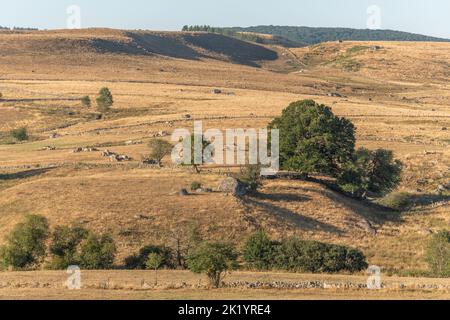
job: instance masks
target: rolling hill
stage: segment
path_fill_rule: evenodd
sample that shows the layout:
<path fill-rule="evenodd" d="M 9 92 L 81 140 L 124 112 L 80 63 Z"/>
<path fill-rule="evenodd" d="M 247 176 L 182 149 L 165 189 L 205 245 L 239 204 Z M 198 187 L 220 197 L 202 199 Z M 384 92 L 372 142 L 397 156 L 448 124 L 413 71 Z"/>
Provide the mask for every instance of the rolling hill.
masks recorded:
<path fill-rule="evenodd" d="M 450 40 L 446 39 L 399 31 L 387 30 L 354 29 L 348 28 L 318 28 L 308 27 L 286 26 L 271 26 L 236 27 L 223 29 L 235 32 L 248 32 L 274 35 L 282 37 L 298 43 L 315 44 L 323 42 L 343 40 L 344 41 L 412 41 L 419 42 L 423 41 L 442 42 L 449 42 Z"/>
<path fill-rule="evenodd" d="M 450 180 L 449 144 L 450 91 L 447 82 L 450 65 L 450 43 L 380 42 L 330 42 L 303 48 L 281 48 L 277 45 L 251 43 L 223 35 L 200 32 L 165 32 L 89 29 L 21 32 L 0 32 L 0 137 L 0 236 L 1 240 L 26 213 L 42 214 L 49 219 L 51 226 L 79 222 L 91 229 L 112 234 L 118 245 L 118 266 L 125 256 L 150 243 L 160 244 L 168 242 L 177 226 L 194 220 L 201 224 L 202 235 L 207 239 L 221 239 L 240 244 L 249 233 L 263 226 L 276 240 L 294 234 L 310 239 L 351 245 L 362 249 L 370 262 L 399 271 L 425 269 L 424 245 L 432 232 L 450 226 L 448 204 L 450 195 L 436 193 L 437 186 Z M 217 192 L 179 196 L 176 192 L 196 181 L 213 190 L 232 169 L 207 167 L 198 175 L 188 168 L 175 166 L 166 158 L 162 168 L 143 165 L 142 156 L 149 153 L 148 142 L 156 136 L 169 137 L 175 128 L 192 128 L 193 120 L 203 120 L 205 128 L 263 128 L 291 102 L 299 99 L 312 99 L 330 106 L 336 114 L 349 118 L 356 124 L 358 146 L 392 149 L 405 166 L 403 181 L 398 191 L 411 193 L 416 205 L 413 210 L 402 214 L 394 214 L 345 197 L 317 183 L 285 180 L 265 181 L 259 195 L 242 202 Z M 111 111 L 99 119 L 95 105 L 83 109 L 80 98 L 87 95 L 94 101 L 101 87 L 111 88 L 115 103 Z M 27 126 L 31 139 L 23 144 L 9 140 L 9 130 Z M 125 162 L 112 162 L 100 154 L 106 149 L 130 156 L 132 160 Z M 72 152 L 81 147 L 97 148 L 91 152 Z"/>

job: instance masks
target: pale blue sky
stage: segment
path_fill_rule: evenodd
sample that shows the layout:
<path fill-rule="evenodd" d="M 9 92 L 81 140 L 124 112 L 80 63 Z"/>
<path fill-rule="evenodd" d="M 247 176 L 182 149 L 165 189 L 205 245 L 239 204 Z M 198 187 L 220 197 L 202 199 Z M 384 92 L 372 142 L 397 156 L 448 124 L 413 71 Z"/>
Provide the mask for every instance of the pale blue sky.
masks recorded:
<path fill-rule="evenodd" d="M 450 38 L 450 1 L 446 0 L 285 0 L 225 0 L 221 1 L 207 0 L 60 0 L 14 0 L 12 1 L 3 1 L 0 10 L 0 25 L 37 27 L 43 29 L 65 28 L 67 19 L 66 8 L 73 4 L 81 6 L 82 27 L 104 27 L 132 29 L 178 30 L 185 24 L 207 24 L 217 26 L 247 26 L 264 24 L 306 26 L 339 27 L 366 28 L 367 15 L 366 11 L 369 5 L 378 5 L 382 11 L 382 28 L 413 32 L 429 35 Z"/>

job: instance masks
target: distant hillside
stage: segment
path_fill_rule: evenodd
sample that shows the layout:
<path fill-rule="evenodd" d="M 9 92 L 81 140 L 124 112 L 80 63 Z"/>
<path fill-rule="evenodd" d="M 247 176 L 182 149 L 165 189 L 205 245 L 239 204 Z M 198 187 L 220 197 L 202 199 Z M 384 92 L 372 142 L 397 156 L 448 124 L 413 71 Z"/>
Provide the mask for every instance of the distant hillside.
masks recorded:
<path fill-rule="evenodd" d="M 343 40 L 348 41 L 420 41 L 443 42 L 450 42 L 450 40 L 446 39 L 433 37 L 410 33 L 390 30 L 377 30 L 361 29 L 339 28 L 315 28 L 307 27 L 285 26 L 256 26 L 247 28 L 240 27 L 224 28 L 233 32 L 247 32 L 273 35 L 282 37 L 298 43 L 315 44 L 323 42 Z"/>
<path fill-rule="evenodd" d="M 307 44 L 302 42 L 294 41 L 278 35 L 254 32 L 240 31 L 232 30 L 231 28 L 227 28 L 215 27 L 207 25 L 195 25 L 191 26 L 185 25 L 182 29 L 183 32 L 204 32 L 224 35 L 246 41 L 250 42 L 254 42 L 260 44 L 271 45 L 275 45 L 284 47 L 289 48 L 298 48 L 307 46 Z"/>
<path fill-rule="evenodd" d="M 2 56 L 15 56 L 25 53 L 44 56 L 54 54 L 62 55 L 93 52 L 108 54 L 119 54 L 133 56 L 161 56 L 173 58 L 193 60 L 208 59 L 219 60 L 257 67 L 261 61 L 276 61 L 279 57 L 277 52 L 262 45 L 219 34 L 207 33 L 183 32 L 128 31 L 108 29 L 84 29 L 82 30 L 29 31 L 0 31 L 0 45 L 2 49 Z"/>

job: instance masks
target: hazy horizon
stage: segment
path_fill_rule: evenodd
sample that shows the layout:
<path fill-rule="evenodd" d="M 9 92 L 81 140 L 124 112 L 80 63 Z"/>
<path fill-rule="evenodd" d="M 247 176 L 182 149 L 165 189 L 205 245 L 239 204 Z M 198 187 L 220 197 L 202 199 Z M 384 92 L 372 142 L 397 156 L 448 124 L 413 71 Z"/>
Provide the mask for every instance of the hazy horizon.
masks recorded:
<path fill-rule="evenodd" d="M 38 4 L 30 0 L 18 0 L 4 4 L 0 13 L 0 25 L 8 27 L 27 27 L 43 29 L 65 29 L 70 15 L 67 10 L 73 4 L 81 9 L 80 22 L 82 28 L 104 27 L 105 28 L 162 30 L 173 31 L 180 30 L 183 25 L 209 25 L 221 27 L 269 25 L 290 26 L 329 27 L 367 29 L 370 14 L 367 9 L 375 5 L 379 10 L 379 25 L 377 29 L 402 31 L 450 39 L 450 22 L 447 18 L 447 12 L 450 12 L 450 1 L 436 0 L 431 3 L 418 0 L 380 0 L 376 1 L 364 0 L 348 0 L 344 2 L 332 0 L 301 1 L 285 0 L 276 2 L 265 0 L 252 0 L 244 2 L 235 0 L 229 0 L 223 5 L 204 0 L 193 0 L 189 3 L 172 0 L 161 1 L 157 0 L 130 0 L 126 2 L 115 0 L 99 0 L 94 3 L 88 0 L 60 1 L 42 0 Z"/>

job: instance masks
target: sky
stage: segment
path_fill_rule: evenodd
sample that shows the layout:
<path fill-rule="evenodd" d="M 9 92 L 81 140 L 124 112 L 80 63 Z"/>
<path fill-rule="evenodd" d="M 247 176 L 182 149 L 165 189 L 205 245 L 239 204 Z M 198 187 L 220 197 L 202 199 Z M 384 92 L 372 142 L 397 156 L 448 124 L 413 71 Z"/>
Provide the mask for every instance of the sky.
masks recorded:
<path fill-rule="evenodd" d="M 73 11 L 67 14 L 67 8 L 74 4 L 80 8 L 80 27 L 105 27 L 125 29 L 180 30 L 183 25 L 204 24 L 223 27 L 265 25 L 290 25 L 295 26 L 367 28 L 370 16 L 367 12 L 368 8 L 375 5 L 379 8 L 379 28 L 397 30 L 441 37 L 450 38 L 450 1 L 446 0 L 279 0 L 224 0 L 220 1 L 208 0 L 65 0 L 20 0 L 8 1 L 2 0 L 0 8 L 0 26 L 34 27 L 41 29 L 59 29 L 68 27 L 68 21 L 73 24 Z"/>

